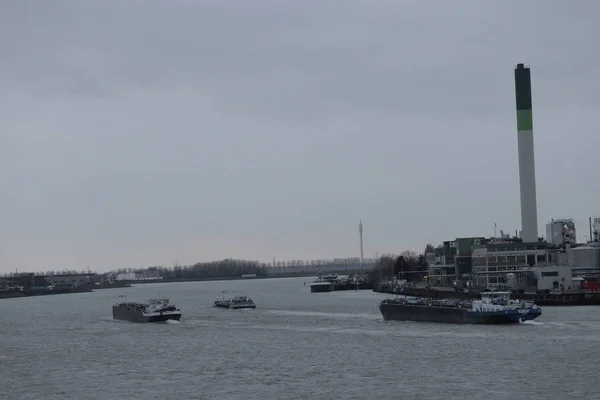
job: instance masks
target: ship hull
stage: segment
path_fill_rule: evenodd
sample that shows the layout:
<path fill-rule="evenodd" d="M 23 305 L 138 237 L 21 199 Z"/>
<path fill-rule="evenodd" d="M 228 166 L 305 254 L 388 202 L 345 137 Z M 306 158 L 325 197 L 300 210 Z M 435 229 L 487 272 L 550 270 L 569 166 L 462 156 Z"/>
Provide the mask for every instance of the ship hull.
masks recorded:
<path fill-rule="evenodd" d="M 252 309 L 256 308 L 255 304 L 251 303 L 242 303 L 240 304 L 231 304 L 229 307 L 229 308 L 234 309 L 247 309 L 252 308 Z"/>
<path fill-rule="evenodd" d="M 224 308 L 237 309 L 252 308 L 256 308 L 256 305 L 253 303 L 232 303 L 228 301 L 215 301 L 214 306 L 217 307 Z"/>
<path fill-rule="evenodd" d="M 174 320 L 179 321 L 182 315 L 182 312 L 167 312 L 156 314 L 145 314 L 140 311 L 136 310 L 129 310 L 116 307 L 113 307 L 113 319 L 121 320 L 126 321 L 138 323 L 149 323 L 164 322 L 168 320 Z"/>
<path fill-rule="evenodd" d="M 517 324 L 524 320 L 532 320 L 541 315 L 541 311 L 533 313 L 521 313 L 517 310 L 484 312 L 474 312 L 467 309 L 459 308 L 422 306 L 418 305 L 392 304 L 380 304 L 380 311 L 384 320 L 407 321 L 432 322 L 445 323 L 474 324 L 492 324 L 496 325 L 511 324 Z"/>
<path fill-rule="evenodd" d="M 313 293 L 325 292 L 329 292 L 333 291 L 334 287 L 333 283 L 319 283 L 315 284 L 311 284 L 310 287 L 310 291 Z"/>

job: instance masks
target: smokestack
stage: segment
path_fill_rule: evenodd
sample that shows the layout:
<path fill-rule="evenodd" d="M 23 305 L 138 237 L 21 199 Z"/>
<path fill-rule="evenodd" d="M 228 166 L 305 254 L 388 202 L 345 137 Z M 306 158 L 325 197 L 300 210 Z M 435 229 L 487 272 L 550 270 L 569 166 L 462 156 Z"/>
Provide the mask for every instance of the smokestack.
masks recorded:
<path fill-rule="evenodd" d="M 533 129 L 532 110 L 531 81 L 530 69 L 519 63 L 515 69 L 515 83 L 518 141 L 518 150 L 519 170 L 522 236 L 523 242 L 538 242 L 538 229 L 535 172 Z"/>
<path fill-rule="evenodd" d="M 589 231 L 590 237 L 589 241 L 591 242 L 594 241 L 592 230 L 592 219 L 593 218 L 589 217 Z"/>

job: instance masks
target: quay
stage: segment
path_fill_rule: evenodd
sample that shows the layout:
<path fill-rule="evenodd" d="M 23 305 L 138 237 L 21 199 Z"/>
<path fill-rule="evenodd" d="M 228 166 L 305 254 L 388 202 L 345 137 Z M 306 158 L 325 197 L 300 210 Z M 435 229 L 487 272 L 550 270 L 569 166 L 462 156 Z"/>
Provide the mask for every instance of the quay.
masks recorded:
<path fill-rule="evenodd" d="M 312 293 L 354 290 L 373 290 L 374 288 L 373 282 L 367 276 L 351 275 L 344 276 L 332 275 L 319 276 L 316 281 L 312 282 L 310 285 L 310 289 Z"/>
<path fill-rule="evenodd" d="M 93 292 L 93 290 L 132 287 L 129 282 L 111 280 L 93 273 L 71 274 L 43 275 L 36 275 L 33 273 L 24 273 L 15 276 L 0 278 L 0 299 L 40 296 Z"/>

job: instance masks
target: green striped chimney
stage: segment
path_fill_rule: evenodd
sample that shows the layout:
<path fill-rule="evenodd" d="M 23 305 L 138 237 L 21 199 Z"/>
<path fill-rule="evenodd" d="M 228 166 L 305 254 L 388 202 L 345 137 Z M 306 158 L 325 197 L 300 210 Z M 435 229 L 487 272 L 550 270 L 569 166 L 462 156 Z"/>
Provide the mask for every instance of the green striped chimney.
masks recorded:
<path fill-rule="evenodd" d="M 515 69 L 515 86 L 517 118 L 519 174 L 522 231 L 521 235 L 524 242 L 538 242 L 538 229 L 535 172 L 532 108 L 531 81 L 530 69 L 524 66 L 524 64 L 518 64 Z"/>

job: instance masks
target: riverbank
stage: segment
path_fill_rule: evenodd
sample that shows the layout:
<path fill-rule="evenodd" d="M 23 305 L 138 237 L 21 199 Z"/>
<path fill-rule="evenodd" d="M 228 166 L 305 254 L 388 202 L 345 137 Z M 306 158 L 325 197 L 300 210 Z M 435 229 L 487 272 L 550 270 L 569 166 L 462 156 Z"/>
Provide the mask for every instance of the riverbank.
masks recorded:
<path fill-rule="evenodd" d="M 314 277 L 318 274 L 314 272 L 308 272 L 304 273 L 285 274 L 274 276 L 261 276 L 245 277 L 241 276 L 223 277 L 210 277 L 188 278 L 176 278 L 144 280 L 127 280 L 131 285 L 154 283 L 172 283 L 214 281 L 244 280 L 270 279 L 283 278 L 306 277 Z"/>
<path fill-rule="evenodd" d="M 68 294 L 81 293 L 86 293 L 93 292 L 92 288 L 86 287 L 80 288 L 65 288 L 57 289 L 42 291 L 31 291 L 9 290 L 4 290 L 0 291 L 0 299 L 13 298 L 32 297 L 54 295 Z"/>

